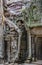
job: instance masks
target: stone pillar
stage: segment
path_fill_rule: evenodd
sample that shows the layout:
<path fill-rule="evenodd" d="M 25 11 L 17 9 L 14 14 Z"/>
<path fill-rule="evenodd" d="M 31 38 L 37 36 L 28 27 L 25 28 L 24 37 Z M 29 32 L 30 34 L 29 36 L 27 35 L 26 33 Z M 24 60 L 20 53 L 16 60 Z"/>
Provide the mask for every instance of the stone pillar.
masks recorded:
<path fill-rule="evenodd" d="M 3 28 L 1 24 L 0 26 L 0 58 L 3 58 L 4 56 L 4 48 L 3 37 Z"/>
<path fill-rule="evenodd" d="M 2 3 L 4 2 L 1 0 L 0 1 L 0 63 L 4 62 L 3 61 L 4 55 L 4 47 L 3 36 L 3 31 L 2 20 L 3 8 L 2 4 L 3 5 Z"/>
<path fill-rule="evenodd" d="M 34 61 L 35 51 L 35 38 L 33 34 L 32 37 L 32 43 L 31 41 L 32 45 L 32 61 Z"/>
<path fill-rule="evenodd" d="M 32 56 L 31 51 L 31 34 L 29 30 L 29 56 L 28 56 L 30 60 L 31 58 L 31 54 Z"/>
<path fill-rule="evenodd" d="M 32 61 L 36 61 L 36 36 L 34 35 L 32 35 Z"/>
<path fill-rule="evenodd" d="M 34 56 L 35 59 L 33 60 L 37 61 L 37 54 L 36 56 L 37 52 L 37 38 L 39 37 L 35 36 L 35 46 L 34 44 L 35 48 L 35 58 Z"/>
<path fill-rule="evenodd" d="M 28 40 L 28 57 L 26 61 L 28 63 L 30 63 L 32 60 L 32 52 L 31 49 L 32 51 L 31 44 L 31 34 L 30 29 L 28 30 L 27 28 Z"/>
<path fill-rule="evenodd" d="M 7 52 L 8 58 L 8 62 L 10 62 L 10 45 L 11 43 L 10 38 L 7 43 Z"/>

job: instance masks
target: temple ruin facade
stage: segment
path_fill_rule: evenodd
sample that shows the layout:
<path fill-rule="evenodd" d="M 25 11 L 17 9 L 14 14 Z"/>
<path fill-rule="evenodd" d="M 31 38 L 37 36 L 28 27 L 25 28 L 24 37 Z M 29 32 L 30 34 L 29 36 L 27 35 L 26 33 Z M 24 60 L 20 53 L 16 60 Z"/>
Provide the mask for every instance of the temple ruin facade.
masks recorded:
<path fill-rule="evenodd" d="M 42 60 L 42 0 L 25 0 L 27 1 L 23 0 L 24 1 L 20 0 L 14 0 L 16 1 L 12 0 L 0 0 L 0 63 L 4 62 L 3 63 L 9 62 L 7 63 L 10 64 L 8 63 L 13 63 L 18 62 L 16 63 L 20 62 L 22 63 L 25 62 L 29 62 L 27 63 L 31 62 L 35 62 L 34 61 L 36 62 L 38 60 Z"/>

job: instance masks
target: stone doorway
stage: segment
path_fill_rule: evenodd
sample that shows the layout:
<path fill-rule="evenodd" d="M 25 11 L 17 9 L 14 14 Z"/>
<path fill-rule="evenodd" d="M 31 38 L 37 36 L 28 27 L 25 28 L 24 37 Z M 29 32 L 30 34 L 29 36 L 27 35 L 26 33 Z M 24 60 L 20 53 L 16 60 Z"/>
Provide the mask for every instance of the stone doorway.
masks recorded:
<path fill-rule="evenodd" d="M 31 35 L 32 39 L 31 41 L 32 47 L 32 57 L 34 61 L 34 59 L 37 60 L 42 60 L 42 27 L 36 27 L 32 29 L 31 28 L 31 33 L 32 37 Z"/>
<path fill-rule="evenodd" d="M 38 37 L 37 39 L 36 46 L 36 54 L 37 60 L 42 60 L 42 37 Z"/>
<path fill-rule="evenodd" d="M 42 60 L 42 37 L 35 35 L 37 36 L 33 36 L 32 39 L 32 60 L 34 57 L 34 60 L 38 59 L 36 60 Z"/>

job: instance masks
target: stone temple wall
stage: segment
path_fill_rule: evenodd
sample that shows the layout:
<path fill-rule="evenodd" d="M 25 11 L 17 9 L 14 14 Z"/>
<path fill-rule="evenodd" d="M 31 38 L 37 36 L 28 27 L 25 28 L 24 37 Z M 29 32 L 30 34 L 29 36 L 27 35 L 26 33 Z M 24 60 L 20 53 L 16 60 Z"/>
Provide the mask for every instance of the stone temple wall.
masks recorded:
<path fill-rule="evenodd" d="M 1 12 L 2 14 L 1 9 L 2 11 L 1 6 L 1 0 L 0 1 L 0 58 L 3 58 L 3 45 L 4 47 L 3 42 L 3 30 L 2 21 L 2 17 Z"/>

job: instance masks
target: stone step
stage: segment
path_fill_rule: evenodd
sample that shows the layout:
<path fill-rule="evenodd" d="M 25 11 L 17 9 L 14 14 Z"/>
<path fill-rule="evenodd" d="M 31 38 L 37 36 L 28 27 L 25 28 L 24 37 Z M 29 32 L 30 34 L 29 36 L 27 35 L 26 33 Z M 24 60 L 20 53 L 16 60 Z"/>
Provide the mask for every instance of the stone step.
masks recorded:
<path fill-rule="evenodd" d="M 42 60 L 38 60 L 37 62 L 32 62 L 35 64 L 42 65 Z"/>
<path fill-rule="evenodd" d="M 4 64 L 0 64 L 1 65 L 42 65 L 42 64 L 32 63 L 24 63 L 20 64 L 16 63 L 9 63 L 11 64 L 6 63 Z"/>
<path fill-rule="evenodd" d="M 0 64 L 0 65 L 4 65 L 5 64 Z"/>

